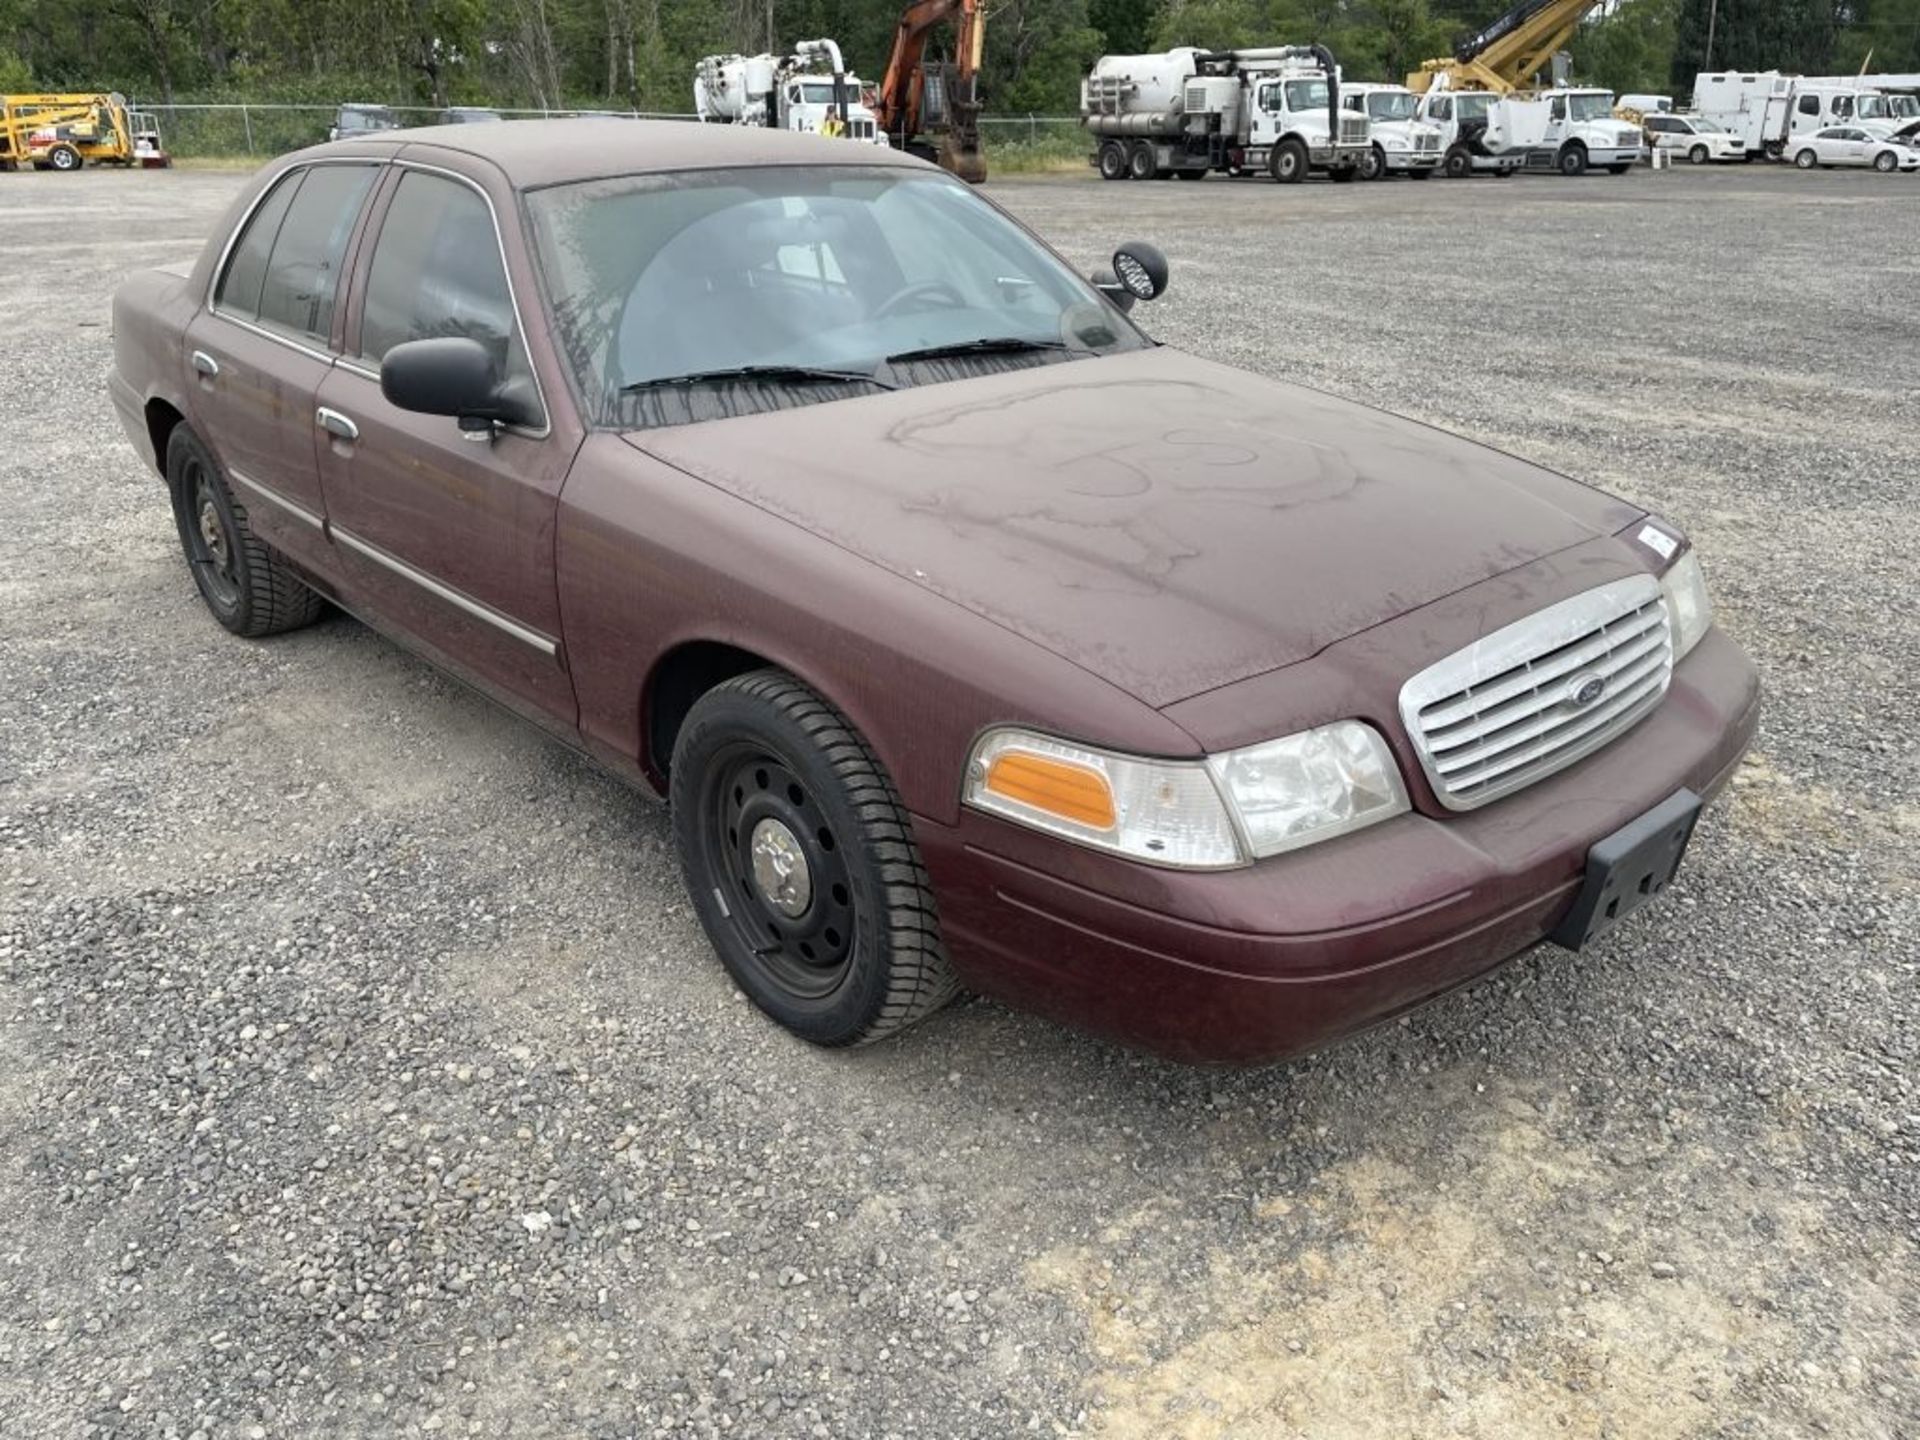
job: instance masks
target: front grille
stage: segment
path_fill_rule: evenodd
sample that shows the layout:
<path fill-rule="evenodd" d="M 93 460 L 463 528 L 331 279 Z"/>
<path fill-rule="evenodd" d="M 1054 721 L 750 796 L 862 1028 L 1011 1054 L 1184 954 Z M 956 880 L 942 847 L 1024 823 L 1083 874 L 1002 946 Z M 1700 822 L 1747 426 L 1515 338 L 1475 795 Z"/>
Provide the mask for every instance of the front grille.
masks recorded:
<path fill-rule="evenodd" d="M 1401 717 L 1439 800 L 1451 810 L 1471 810 L 1559 771 L 1614 739 L 1650 712 L 1664 695 L 1671 677 L 1672 655 L 1665 602 L 1658 581 L 1644 574 L 1604 585 L 1532 614 L 1435 663 L 1406 682 L 1400 694 Z"/>
<path fill-rule="evenodd" d="M 1432 134 L 1420 134 L 1415 137 L 1414 146 L 1415 150 L 1421 152 L 1433 152 L 1439 150 L 1439 136 Z"/>
<path fill-rule="evenodd" d="M 1364 143 L 1368 138 L 1368 122 L 1365 116 L 1342 115 L 1340 119 L 1339 138 L 1340 143 Z"/>

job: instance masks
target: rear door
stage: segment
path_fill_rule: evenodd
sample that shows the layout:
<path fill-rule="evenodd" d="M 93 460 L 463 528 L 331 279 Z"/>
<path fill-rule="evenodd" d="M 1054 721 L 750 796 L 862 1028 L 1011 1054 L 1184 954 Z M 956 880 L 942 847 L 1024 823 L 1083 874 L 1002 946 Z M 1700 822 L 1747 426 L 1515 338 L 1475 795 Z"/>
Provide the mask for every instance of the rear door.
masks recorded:
<path fill-rule="evenodd" d="M 237 228 L 215 276 L 211 302 L 189 325 L 186 340 L 195 387 L 190 406 L 195 430 L 214 451 L 238 500 L 262 537 L 294 557 L 331 574 L 312 428 L 317 392 L 330 367 L 341 271 L 380 164 L 373 161 L 295 166 L 265 191 Z"/>
<path fill-rule="evenodd" d="M 478 175 L 399 159 L 363 242 L 344 340 L 347 355 L 321 383 L 319 453 L 330 533 L 351 593 L 433 655 L 524 713 L 572 727 L 578 718 L 563 656 L 554 567 L 554 531 L 559 491 L 582 435 L 570 415 L 556 419 L 529 356 L 497 212 L 511 214 L 512 194 L 485 170 Z M 486 344 L 504 373 L 531 375 L 541 396 L 542 422 L 470 439 L 451 418 L 404 412 L 384 399 L 378 373 L 387 350 L 409 340 L 462 335 Z M 518 226 L 505 232 L 519 245 Z"/>

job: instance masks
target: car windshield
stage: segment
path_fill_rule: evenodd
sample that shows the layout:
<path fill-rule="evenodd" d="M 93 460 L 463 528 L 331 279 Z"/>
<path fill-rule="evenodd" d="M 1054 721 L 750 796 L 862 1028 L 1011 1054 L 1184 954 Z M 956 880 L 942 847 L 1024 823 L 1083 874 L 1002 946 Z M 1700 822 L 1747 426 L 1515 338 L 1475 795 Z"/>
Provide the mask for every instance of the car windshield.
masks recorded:
<path fill-rule="evenodd" d="M 1295 111 L 1327 107 L 1329 98 L 1328 87 L 1325 79 L 1304 79 L 1287 81 L 1284 87 L 1287 108 Z"/>
<path fill-rule="evenodd" d="M 1091 286 L 965 185 L 946 174 L 879 166 L 782 167 L 663 173 L 556 186 L 531 192 L 526 200 L 558 336 L 599 423 L 628 427 L 701 418 L 674 408 L 673 391 L 729 389 L 727 413 L 847 398 L 880 389 L 960 378 L 984 369 L 1045 363 L 1141 348 L 1151 343 Z"/>
<path fill-rule="evenodd" d="M 1610 118 L 1613 108 L 1613 97 L 1605 93 L 1577 93 L 1569 96 L 1569 114 L 1573 121 L 1590 121 Z"/>
<path fill-rule="evenodd" d="M 1366 95 L 1366 110 L 1371 119 L 1377 121 L 1403 121 L 1412 119 L 1415 112 L 1416 100 L 1412 93 L 1375 92 Z"/>

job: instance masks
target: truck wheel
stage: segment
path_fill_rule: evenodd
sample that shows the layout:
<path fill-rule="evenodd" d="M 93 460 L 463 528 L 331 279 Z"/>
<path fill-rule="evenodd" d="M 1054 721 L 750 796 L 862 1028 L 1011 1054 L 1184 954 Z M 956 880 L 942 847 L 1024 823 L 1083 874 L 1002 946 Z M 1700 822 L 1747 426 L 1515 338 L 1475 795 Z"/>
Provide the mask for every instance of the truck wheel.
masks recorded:
<path fill-rule="evenodd" d="M 1688 155 L 1689 162 L 1694 165 L 1703 165 L 1708 163 L 1711 157 L 1708 147 L 1703 144 L 1697 144 L 1689 150 Z"/>
<path fill-rule="evenodd" d="M 80 152 L 70 144 L 61 143 L 52 147 L 48 154 L 48 164 L 53 170 L 61 172 L 73 172 L 81 169 L 84 162 Z"/>
<path fill-rule="evenodd" d="M 197 589 L 217 621 L 234 634 L 252 638 L 297 629 L 313 622 L 324 609 L 324 600 L 297 577 L 284 560 L 252 531 L 247 511 L 234 496 L 211 453 L 186 424 L 173 428 L 166 453 L 166 471 L 178 531 Z"/>
<path fill-rule="evenodd" d="M 1410 169 L 1406 172 L 1408 179 L 1423 180 L 1430 178 L 1435 168 L 1428 165 Z"/>
<path fill-rule="evenodd" d="M 1181 181 L 1196 181 L 1203 180 L 1207 177 L 1208 171 L 1202 168 L 1184 168 L 1174 172 Z"/>
<path fill-rule="evenodd" d="M 1108 140 L 1100 148 L 1098 158 L 1099 172 L 1103 180 L 1114 181 L 1126 178 L 1127 168 L 1127 158 L 1125 149 L 1118 141 Z"/>
<path fill-rule="evenodd" d="M 1449 150 L 1443 162 L 1444 171 L 1448 178 L 1466 178 L 1470 176 L 1473 168 L 1471 155 L 1464 147 L 1456 146 Z"/>
<path fill-rule="evenodd" d="M 1383 149 L 1377 145 L 1373 145 L 1369 149 L 1360 166 L 1361 178 L 1371 181 L 1383 179 L 1386 174 L 1386 161 Z"/>
<path fill-rule="evenodd" d="M 1562 176 L 1577 177 L 1583 174 L 1587 168 L 1587 153 L 1584 147 L 1576 143 L 1565 146 L 1558 155 L 1557 167 Z"/>
<path fill-rule="evenodd" d="M 1135 180 L 1148 180 L 1154 178 L 1158 167 L 1152 145 L 1146 142 L 1136 142 L 1127 158 L 1129 177 Z"/>
<path fill-rule="evenodd" d="M 672 820 L 689 895 L 721 962 L 750 1000 L 790 1032 L 819 1046 L 851 1046 L 884 1038 L 940 1008 L 957 990 L 941 941 L 931 884 L 918 854 L 906 808 L 877 760 L 846 719 L 808 688 L 781 672 L 765 668 L 727 681 L 698 700 L 676 738 L 671 773 Z"/>
<path fill-rule="evenodd" d="M 1884 173 L 1890 173 L 1896 169 L 1898 162 L 1898 157 L 1891 151 L 1879 153 L 1873 161 L 1873 168 L 1877 171 Z"/>
<path fill-rule="evenodd" d="M 1275 146 L 1270 155 L 1270 172 L 1273 179 L 1281 183 L 1292 184 L 1299 183 L 1305 179 L 1308 172 L 1308 155 L 1305 145 L 1296 138 L 1289 137 Z"/>
<path fill-rule="evenodd" d="M 1794 160 L 1795 167 L 1805 170 L 1815 168 L 1817 161 L 1817 156 L 1814 150 L 1808 148 L 1802 150 L 1795 155 Z"/>

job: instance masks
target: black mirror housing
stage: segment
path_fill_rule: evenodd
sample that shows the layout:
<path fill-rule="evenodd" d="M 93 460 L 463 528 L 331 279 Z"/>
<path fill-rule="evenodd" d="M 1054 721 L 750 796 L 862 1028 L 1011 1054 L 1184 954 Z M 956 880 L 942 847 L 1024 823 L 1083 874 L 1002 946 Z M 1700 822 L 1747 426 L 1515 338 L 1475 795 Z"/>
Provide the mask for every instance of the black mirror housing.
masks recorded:
<path fill-rule="evenodd" d="M 1152 300 L 1165 292 L 1169 279 L 1169 264 L 1163 253 L 1156 247 L 1146 242 L 1135 241 L 1125 243 L 1115 251 L 1112 260 L 1112 269 L 1121 286 L 1137 300 Z"/>
<path fill-rule="evenodd" d="M 496 424 L 533 423 L 522 387 L 504 378 L 486 346 L 468 337 L 443 337 L 404 342 L 389 349 L 381 363 L 381 389 L 388 401 L 399 408 L 418 413 L 456 417 L 463 431 L 483 431 Z"/>

